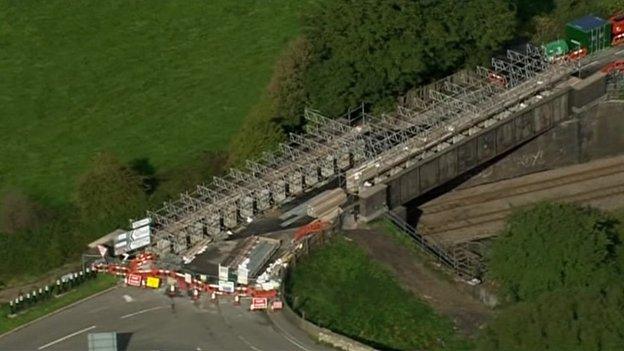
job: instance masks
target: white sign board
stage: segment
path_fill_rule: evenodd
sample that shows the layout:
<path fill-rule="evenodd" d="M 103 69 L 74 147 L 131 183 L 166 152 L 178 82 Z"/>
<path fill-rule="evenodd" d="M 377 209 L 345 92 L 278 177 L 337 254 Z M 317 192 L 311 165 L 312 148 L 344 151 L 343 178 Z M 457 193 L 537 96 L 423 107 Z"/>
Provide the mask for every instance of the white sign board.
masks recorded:
<path fill-rule="evenodd" d="M 237 273 L 237 282 L 240 284 L 244 284 L 244 285 L 248 284 L 248 278 L 249 270 L 245 268 L 241 267 L 239 267 Z"/>
<path fill-rule="evenodd" d="M 136 229 L 151 224 L 151 218 L 147 217 L 149 218 L 145 218 L 134 222 L 133 221 L 131 225 L 132 229 Z"/>
<path fill-rule="evenodd" d="M 131 241 L 128 246 L 128 250 L 135 250 L 142 247 L 149 245 L 151 241 L 149 236 L 137 240 Z"/>
<path fill-rule="evenodd" d="M 138 240 L 146 237 L 150 235 L 151 231 L 149 226 L 145 226 L 138 229 L 133 230 L 130 232 L 130 236 L 132 240 Z"/>
<path fill-rule="evenodd" d="M 228 281 L 219 281 L 219 290 L 228 293 L 233 293 L 235 290 L 234 286 L 234 282 Z"/>
<path fill-rule="evenodd" d="M 227 281 L 229 277 L 229 269 L 227 266 L 223 266 L 219 265 L 218 270 L 218 274 L 219 280 L 222 280 Z"/>
<path fill-rule="evenodd" d="M 185 283 L 190 284 L 192 283 L 192 275 L 190 273 L 186 273 L 185 276 Z"/>

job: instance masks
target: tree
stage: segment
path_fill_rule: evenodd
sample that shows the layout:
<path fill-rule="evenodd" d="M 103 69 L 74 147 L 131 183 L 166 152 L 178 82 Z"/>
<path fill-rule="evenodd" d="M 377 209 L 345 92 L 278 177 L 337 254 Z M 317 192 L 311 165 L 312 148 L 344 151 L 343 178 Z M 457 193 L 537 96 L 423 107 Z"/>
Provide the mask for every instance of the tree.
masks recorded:
<path fill-rule="evenodd" d="M 241 128 L 231 141 L 230 146 L 230 153 L 228 163 L 233 166 L 239 165 L 246 160 L 259 155 L 261 152 L 269 150 L 286 138 L 285 137 L 281 127 L 273 118 L 276 112 L 275 105 L 271 99 L 265 98 L 252 107 L 245 119 Z"/>
<path fill-rule="evenodd" d="M 562 288 L 594 287 L 598 290 L 607 285 L 614 275 L 617 259 L 616 253 L 619 240 L 614 221 L 596 210 L 569 205 L 542 203 L 532 208 L 520 210 L 511 217 L 504 232 L 497 238 L 492 247 L 489 259 L 489 276 L 500 284 L 502 293 L 512 301 L 525 301 L 534 299 L 544 293 Z"/>
<path fill-rule="evenodd" d="M 603 0 L 599 1 L 591 0 L 551 0 L 546 2 L 542 2 L 546 11 L 537 11 L 533 13 L 537 16 L 532 18 L 533 34 L 533 41 L 538 44 L 544 43 L 548 41 L 563 37 L 566 23 L 576 18 L 590 14 L 594 14 L 607 17 L 618 11 L 624 10 L 624 0 Z M 515 0 L 521 13 L 528 12 L 538 6 L 527 0 Z"/>
<path fill-rule="evenodd" d="M 201 154 L 190 163 L 155 174 L 155 182 L 158 184 L 157 189 L 150 198 L 151 204 L 159 204 L 169 199 L 177 197 L 182 192 L 194 190 L 195 186 L 209 181 L 212 176 L 217 176 L 223 173 L 227 160 L 227 154 L 222 151 L 206 151 Z"/>
<path fill-rule="evenodd" d="M 621 328 L 624 323 L 624 290 L 621 285 L 613 285 L 601 293 L 592 289 L 578 289 L 562 290 L 542 295 L 533 302 L 523 302 L 505 309 L 484 331 L 479 339 L 479 350 L 504 350 L 508 351 L 521 350 L 547 350 L 586 351 L 619 350 L 624 343 L 624 333 Z"/>
<path fill-rule="evenodd" d="M 76 203 L 84 223 L 92 223 L 102 226 L 122 225 L 129 217 L 137 214 L 145 205 L 145 194 L 142 177 L 118 160 L 113 154 L 106 152 L 101 152 L 94 157 L 88 170 L 79 177 L 75 197 Z"/>
<path fill-rule="evenodd" d="M 474 63 L 481 61 L 511 38 L 514 30 L 515 18 L 508 2 L 501 0 L 480 0 L 460 2 L 449 0 L 431 2 L 410 0 L 340 0 L 323 4 L 304 17 L 304 34 L 312 46 L 312 60 L 305 75 L 305 87 L 310 105 L 332 115 L 340 114 L 364 101 L 374 106 L 392 106 L 394 98 L 405 93 L 408 89 L 449 73 L 467 62 Z"/>
<path fill-rule="evenodd" d="M 307 38 L 300 36 L 292 41 L 278 60 L 270 83 L 267 90 L 269 97 L 275 104 L 275 115 L 272 119 L 277 119 L 281 125 L 291 127 L 301 125 L 301 120 L 302 112 L 306 106 L 307 96 L 304 87 L 304 75 L 312 59 L 312 48 Z"/>

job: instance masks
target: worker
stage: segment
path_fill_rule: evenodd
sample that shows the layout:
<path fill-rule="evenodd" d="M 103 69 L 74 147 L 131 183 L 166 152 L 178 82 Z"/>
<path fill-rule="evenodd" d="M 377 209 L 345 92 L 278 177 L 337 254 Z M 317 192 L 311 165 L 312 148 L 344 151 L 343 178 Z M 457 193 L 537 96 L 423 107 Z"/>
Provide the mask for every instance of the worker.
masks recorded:
<path fill-rule="evenodd" d="M 168 295 L 171 297 L 175 296 L 176 294 L 175 286 L 172 284 L 169 286 Z"/>
<path fill-rule="evenodd" d="M 199 292 L 195 287 L 193 290 L 193 294 L 192 299 L 194 300 L 198 300 L 199 298 Z"/>
<path fill-rule="evenodd" d="M 240 303 L 240 297 L 237 293 L 234 297 L 234 303 L 235 305 L 239 305 Z"/>
<path fill-rule="evenodd" d="M 13 300 L 10 300 L 9 303 L 10 311 L 10 315 L 16 314 L 15 313 L 15 308 Z"/>

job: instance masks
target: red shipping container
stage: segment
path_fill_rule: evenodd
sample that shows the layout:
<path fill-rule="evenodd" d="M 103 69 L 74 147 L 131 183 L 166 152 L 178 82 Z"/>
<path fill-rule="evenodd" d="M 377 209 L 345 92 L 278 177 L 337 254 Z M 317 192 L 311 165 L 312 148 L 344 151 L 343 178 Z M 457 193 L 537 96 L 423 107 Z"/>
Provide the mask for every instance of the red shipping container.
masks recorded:
<path fill-rule="evenodd" d="M 613 36 L 616 36 L 624 33 L 624 14 L 619 14 L 610 18 L 610 20 L 612 27 L 612 32 Z"/>

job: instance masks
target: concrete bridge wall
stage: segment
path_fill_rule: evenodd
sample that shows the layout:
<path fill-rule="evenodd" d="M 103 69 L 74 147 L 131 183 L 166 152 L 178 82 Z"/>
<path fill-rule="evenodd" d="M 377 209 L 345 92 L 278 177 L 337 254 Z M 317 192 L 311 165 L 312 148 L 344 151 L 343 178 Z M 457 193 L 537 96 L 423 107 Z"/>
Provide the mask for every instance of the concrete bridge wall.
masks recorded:
<path fill-rule="evenodd" d="M 376 186 L 360 196 L 360 213 L 363 218 L 371 219 L 384 208 L 397 208 L 435 188 L 452 180 L 459 182 L 461 188 L 587 161 L 603 157 L 624 153 L 624 104 L 616 102 L 599 103 L 606 92 L 605 76 L 599 73 L 583 80 L 575 78 L 563 83 L 530 110 L 521 111 L 483 131 L 473 137 L 411 167 L 385 181 L 385 186 Z"/>
<path fill-rule="evenodd" d="M 465 188 L 537 172 L 590 161 L 601 158 L 619 155 L 624 153 L 624 102 L 613 101 L 601 103 L 571 118 L 513 151 L 491 165 L 472 173 L 467 181 L 460 185 L 459 188 Z"/>

